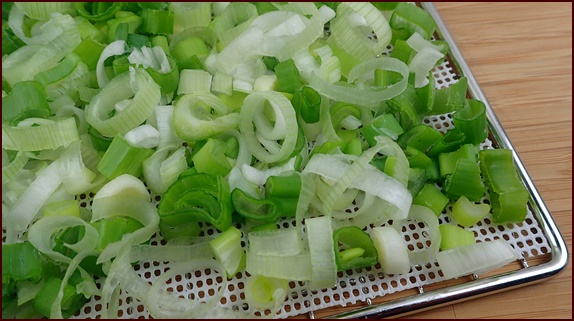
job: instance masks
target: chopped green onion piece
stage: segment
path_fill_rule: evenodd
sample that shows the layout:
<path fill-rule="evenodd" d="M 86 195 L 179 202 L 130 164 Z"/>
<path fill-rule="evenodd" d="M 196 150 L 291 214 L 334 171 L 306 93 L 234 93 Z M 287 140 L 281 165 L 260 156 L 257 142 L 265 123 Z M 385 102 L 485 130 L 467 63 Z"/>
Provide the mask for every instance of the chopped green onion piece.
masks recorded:
<path fill-rule="evenodd" d="M 475 243 L 475 239 L 474 232 L 453 224 L 440 224 L 439 228 L 441 235 L 441 243 L 440 250 L 447 250 L 462 246 L 473 244 Z"/>
<path fill-rule="evenodd" d="M 88 67 L 88 70 L 94 70 L 96 69 L 99 58 L 105 47 L 105 46 L 93 38 L 91 37 L 87 37 L 82 40 L 82 42 L 74 49 L 73 53 L 79 57 L 85 62 Z"/>
<path fill-rule="evenodd" d="M 302 118 L 305 122 L 309 124 L 316 123 L 320 120 L 320 108 L 322 99 L 318 92 L 312 88 L 308 86 L 303 86 L 301 90 L 295 91 L 292 101 L 294 107 L 298 114 L 300 114 Z"/>
<path fill-rule="evenodd" d="M 415 148 L 422 152 L 427 152 L 436 142 L 440 140 L 442 136 L 441 133 L 428 126 L 424 124 L 419 124 L 409 129 L 398 138 L 397 143 L 404 149 L 410 146 Z"/>
<path fill-rule="evenodd" d="M 347 227 L 340 228 L 334 232 L 333 237 L 335 252 L 335 257 L 338 271 L 344 271 L 355 268 L 364 268 L 375 265 L 378 261 L 378 254 L 372 240 L 368 234 L 360 228 L 355 226 L 349 226 Z"/>
<path fill-rule="evenodd" d="M 280 91 L 292 93 L 300 89 L 303 85 L 302 79 L 296 66 L 293 59 L 288 59 L 277 64 L 274 68 L 275 74 L 277 75 L 277 79 L 279 86 Z"/>
<path fill-rule="evenodd" d="M 378 254 L 378 260 L 385 274 L 402 274 L 410 272 L 410 261 L 407 247 L 400 233 L 394 228 L 390 226 L 377 226 L 371 230 L 371 237 Z"/>
<path fill-rule="evenodd" d="M 448 197 L 444 195 L 441 191 L 432 184 L 426 183 L 422 189 L 416 196 L 413 200 L 413 204 L 425 206 L 432 210 L 438 217 L 442 212 L 446 206 L 450 201 Z"/>
<path fill-rule="evenodd" d="M 52 305 L 56 299 L 60 290 L 63 280 L 54 277 L 47 280 L 34 299 L 33 303 L 34 309 L 43 315 L 48 318 L 52 317 Z M 61 299 L 61 305 L 62 317 L 68 318 L 76 313 L 81 309 L 88 300 L 87 300 L 83 294 L 76 292 L 76 288 L 68 283 L 64 287 L 63 296 Z"/>
<path fill-rule="evenodd" d="M 226 132 L 236 127 L 239 120 L 239 114 L 232 112 L 230 108 L 214 95 L 209 93 L 198 93 L 194 94 L 188 94 L 184 95 L 176 102 L 173 117 L 174 126 L 177 136 L 184 140 L 193 142 L 213 137 Z"/>
<path fill-rule="evenodd" d="M 225 155 L 228 147 L 224 141 L 214 138 L 210 138 L 198 151 L 194 151 L 192 158 L 193 164 L 199 173 L 208 173 L 214 175 L 220 175 L 225 176 L 230 172 L 233 167 Z"/>
<path fill-rule="evenodd" d="M 453 173 L 456 167 L 457 161 L 461 158 L 476 162 L 477 158 L 474 145 L 469 144 L 465 144 L 455 151 L 446 153 L 441 153 L 438 157 L 440 173 L 443 178 Z"/>
<path fill-rule="evenodd" d="M 287 279 L 274 278 L 261 275 L 251 275 L 245 283 L 245 299 L 249 306 L 262 311 L 269 309 L 272 311 L 278 310 L 285 300 L 287 298 L 289 283 Z"/>
<path fill-rule="evenodd" d="M 485 195 L 485 187 L 481 178 L 479 165 L 474 161 L 463 158 L 458 158 L 454 172 L 446 177 L 444 184 L 444 193 L 452 199 L 457 199 L 461 196 L 466 196 L 469 200 L 478 201 Z"/>
<path fill-rule="evenodd" d="M 327 216 L 305 218 L 306 234 L 309 246 L 309 250 L 311 257 L 311 272 L 310 289 L 317 289 L 331 288 L 336 285 L 337 271 L 337 267 L 335 259 L 335 253 L 333 241 L 333 230 L 331 224 L 331 218 Z"/>
<path fill-rule="evenodd" d="M 480 167 L 490 194 L 493 220 L 495 223 L 521 222 L 525 219 L 527 210 L 528 192 L 526 188 L 522 183 L 518 175 L 517 170 L 513 162 L 512 151 L 507 149 L 489 149 L 479 151 Z"/>
<path fill-rule="evenodd" d="M 416 167 L 412 167 L 414 168 L 410 168 L 407 188 L 413 197 L 413 198 L 418 194 L 420 193 L 424 186 L 426 181 L 426 172 L 424 168 Z"/>
<path fill-rule="evenodd" d="M 285 175 L 269 176 L 265 184 L 265 192 L 266 198 L 273 202 L 276 207 L 277 215 L 279 217 L 295 217 L 299 197 L 301 188 L 301 179 L 299 173 L 293 173 Z"/>
<path fill-rule="evenodd" d="M 461 109 L 465 106 L 466 100 L 468 81 L 467 77 L 462 77 L 455 83 L 447 87 L 436 90 L 435 95 L 433 106 L 432 110 L 427 113 L 428 116 L 432 114 L 436 115 L 450 113 L 454 112 Z"/>
<path fill-rule="evenodd" d="M 260 199 L 252 197 L 239 188 L 237 188 L 232 191 L 231 196 L 232 203 L 237 213 L 243 217 L 262 222 L 276 222 L 278 215 L 277 207 L 276 203 L 269 199 Z"/>
<path fill-rule="evenodd" d="M 362 127 L 361 132 L 366 140 L 370 146 L 374 146 L 376 143 L 375 137 L 379 135 L 384 135 L 394 140 L 396 140 L 404 131 L 396 119 L 392 114 L 388 113 L 374 118 L 370 124 Z"/>
<path fill-rule="evenodd" d="M 409 3 L 403 2 L 399 2 L 394 9 L 393 14 L 390 20 L 390 26 L 394 29 L 405 29 L 410 34 L 417 32 L 422 35 L 426 39 L 430 39 L 437 27 L 431 15 L 421 8 Z"/>
<path fill-rule="evenodd" d="M 48 104 L 42 84 L 37 81 L 24 81 L 16 83 L 13 87 L 12 91 L 6 96 L 2 98 L 2 118 L 4 122 L 8 122 L 11 126 L 15 126 L 22 120 L 29 118 L 47 118 L 51 115 L 51 110 Z"/>
<path fill-rule="evenodd" d="M 44 217 L 55 216 L 71 216 L 80 217 L 80 204 L 78 200 L 66 200 L 62 201 L 54 202 L 47 204 L 44 208 Z"/>
<path fill-rule="evenodd" d="M 42 258 L 40 254 L 30 242 L 22 242 L 20 243 L 4 244 L 2 246 L 2 285 L 3 289 L 11 283 L 21 281 L 29 281 L 37 283 L 42 279 Z"/>
<path fill-rule="evenodd" d="M 142 22 L 141 31 L 145 33 L 152 34 L 172 34 L 174 29 L 174 21 L 175 13 L 171 11 L 159 10 L 148 8 L 143 9 L 141 14 Z"/>
<path fill-rule="evenodd" d="M 142 174 L 143 161 L 154 153 L 152 149 L 135 146 L 129 143 L 122 135 L 119 135 L 114 138 L 98 164 L 97 169 L 107 178 L 111 180 L 123 174 L 129 174 L 138 177 Z"/>
<path fill-rule="evenodd" d="M 225 266 L 227 278 L 230 279 L 234 277 L 236 273 L 237 273 L 245 268 L 246 260 L 246 255 L 241 245 L 241 240 L 242 232 L 234 226 L 230 226 L 229 228 L 212 240 L 209 243 L 216 259 L 220 261 Z"/>
<path fill-rule="evenodd" d="M 127 3 L 124 2 L 106 3 L 105 2 L 106 8 L 100 5 L 105 3 L 89 2 L 76 2 L 75 5 L 77 13 L 82 17 L 87 19 L 92 22 L 105 21 L 115 16 L 118 11 L 123 10 Z"/>
<path fill-rule="evenodd" d="M 464 227 L 469 227 L 474 225 L 489 214 L 490 210 L 490 205 L 486 204 L 476 204 L 468 200 L 468 198 L 463 195 L 454 203 L 452 207 L 452 211 L 453 217 L 458 224 Z"/>
<path fill-rule="evenodd" d="M 227 230 L 231 225 L 231 217 L 233 206 L 231 200 L 231 193 L 229 189 L 229 184 L 222 176 L 203 173 L 198 173 L 185 176 L 181 176 L 177 181 L 170 186 L 162 198 L 159 204 L 158 209 L 161 221 L 173 227 L 190 222 L 208 222 L 221 231 Z"/>
<path fill-rule="evenodd" d="M 453 114 L 453 122 L 456 128 L 465 134 L 465 143 L 477 145 L 484 141 L 488 135 L 488 127 L 486 115 L 486 107 L 484 103 L 478 100 L 472 99 L 468 100 L 468 105 Z"/>
<path fill-rule="evenodd" d="M 98 232 L 98 241 L 96 249 L 100 251 L 104 249 L 110 244 L 121 240 L 124 234 L 132 233 L 137 230 L 142 228 L 143 226 L 139 221 L 131 217 L 125 216 L 116 216 L 102 219 L 92 223 L 92 225 Z"/>
<path fill-rule="evenodd" d="M 461 147 L 465 141 L 465 137 L 464 133 L 455 128 L 450 130 L 440 137 L 432 147 L 427 151 L 427 155 L 431 157 L 437 157 L 439 154 L 444 153 L 455 151 Z"/>
<path fill-rule="evenodd" d="M 74 116 L 58 121 L 48 121 L 48 123 L 44 123 L 36 122 L 40 125 L 38 126 L 13 127 L 6 124 L 2 124 L 2 147 L 7 150 L 28 151 L 35 151 L 51 149 L 55 149 L 59 147 L 64 146 L 79 140 L 79 137 Z M 32 119 L 28 118 L 32 123 L 36 123 Z"/>

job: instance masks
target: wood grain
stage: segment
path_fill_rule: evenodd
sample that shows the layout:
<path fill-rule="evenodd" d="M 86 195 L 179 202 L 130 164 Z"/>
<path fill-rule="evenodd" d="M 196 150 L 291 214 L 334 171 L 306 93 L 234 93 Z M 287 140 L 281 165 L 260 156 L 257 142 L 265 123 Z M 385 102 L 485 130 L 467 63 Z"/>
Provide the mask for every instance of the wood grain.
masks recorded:
<path fill-rule="evenodd" d="M 559 228 L 567 244 L 571 259 L 572 247 L 572 3 L 434 3 L 437 9 L 503 127 Z M 511 318 L 515 319 L 554 318 L 572 319 L 572 264 L 570 259 L 567 267 L 561 274 L 536 284 L 412 315 L 408 318 Z"/>
<path fill-rule="evenodd" d="M 406 318 L 459 319 L 467 318 L 528 319 L 542 318 L 555 319 L 572 319 L 572 265 L 571 261 L 572 245 L 572 3 L 434 3 L 438 11 L 503 127 L 550 212 L 566 242 L 570 258 L 566 269 L 558 275 L 528 286 L 410 315 Z M 348 311 L 351 307 L 330 309 L 324 312 L 314 313 L 316 318 Z"/>

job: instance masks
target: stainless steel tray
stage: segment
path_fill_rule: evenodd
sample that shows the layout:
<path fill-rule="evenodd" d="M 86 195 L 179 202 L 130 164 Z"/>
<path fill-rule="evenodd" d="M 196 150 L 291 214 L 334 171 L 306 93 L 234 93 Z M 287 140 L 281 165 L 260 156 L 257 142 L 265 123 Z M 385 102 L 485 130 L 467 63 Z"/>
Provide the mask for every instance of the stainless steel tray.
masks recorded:
<path fill-rule="evenodd" d="M 441 274 L 440 268 L 436 262 L 431 262 L 424 266 L 417 266 L 407 275 L 391 276 L 385 275 L 380 268 L 369 268 L 359 271 L 348 271 L 340 273 L 336 287 L 319 291 L 307 291 L 301 282 L 291 282 L 289 295 L 283 307 L 274 317 L 279 318 L 325 315 L 329 318 L 375 318 L 403 316 L 524 286 L 542 281 L 557 274 L 566 267 L 568 259 L 567 247 L 547 208 L 483 93 L 434 6 L 430 3 L 420 3 L 421 7 L 431 14 L 438 27 L 435 38 L 447 41 L 450 47 L 450 52 L 445 62 L 436 68 L 435 80 L 445 86 L 464 75 L 468 80 L 468 97 L 483 101 L 486 105 L 490 131 L 486 144 L 482 144 L 482 148 L 511 148 L 520 175 L 530 194 L 527 222 L 510 226 L 498 226 L 486 220 L 479 226 L 473 228 L 478 240 L 483 241 L 501 237 L 509 240 L 523 255 L 522 261 L 509 265 L 485 275 L 464 277 L 447 281 Z M 215 274 L 197 273 L 193 279 L 173 280 L 174 291 L 186 295 L 202 296 L 218 284 Z M 246 275 L 240 272 L 230 281 L 220 305 L 234 309 L 255 312 L 245 303 L 243 290 Z M 142 304 L 123 291 L 120 293 L 119 318 L 146 318 L 150 315 Z M 170 266 L 167 262 L 145 262 L 138 263 L 135 269 L 142 278 L 150 283 Z M 93 297 L 74 318 L 99 318 L 102 307 L 99 297 Z M 426 123 L 444 132 L 452 126 L 452 120 L 443 114 L 426 118 Z M 91 195 L 83 195 L 80 205 L 89 209 Z M 156 235 L 149 244 L 160 246 L 166 242 Z M 424 234 L 421 228 L 405 231 L 410 236 Z M 214 228 L 204 227 L 205 236 L 217 233 Z M 448 213 L 440 215 L 439 219 L 448 219 Z M 292 222 L 280 222 L 285 228 Z M 157 197 L 152 195 L 157 202 Z"/>
<path fill-rule="evenodd" d="M 486 104 L 490 132 L 489 139 L 495 147 L 513 150 L 513 157 L 521 178 L 529 191 L 530 195 L 528 206 L 548 242 L 550 249 L 548 260 L 540 264 L 531 266 L 525 257 L 521 260 L 521 268 L 511 271 L 507 271 L 481 278 L 475 275 L 470 281 L 427 291 L 423 287 L 419 287 L 419 293 L 397 299 L 375 304 L 368 300 L 365 307 L 360 307 L 351 311 L 329 316 L 328 318 L 378 318 L 403 316 L 435 308 L 529 285 L 542 281 L 559 273 L 566 267 L 568 260 L 568 250 L 563 238 L 551 215 L 499 121 L 496 116 L 492 107 L 485 96 L 435 7 L 432 3 L 420 3 L 420 6 L 432 16 L 438 26 L 435 38 L 447 41 L 450 47 L 448 58 L 449 62 L 458 75 L 468 77 L 468 97 L 480 100 Z"/>

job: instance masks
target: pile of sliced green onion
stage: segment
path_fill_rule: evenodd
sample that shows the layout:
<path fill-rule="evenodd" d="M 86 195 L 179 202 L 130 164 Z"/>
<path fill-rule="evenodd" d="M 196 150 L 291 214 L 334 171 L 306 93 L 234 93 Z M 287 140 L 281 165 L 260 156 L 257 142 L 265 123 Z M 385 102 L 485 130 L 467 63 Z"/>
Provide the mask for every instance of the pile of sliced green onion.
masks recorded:
<path fill-rule="evenodd" d="M 405 274 L 414 266 L 437 261 L 447 279 L 489 271 L 520 257 L 506 241 L 476 242 L 469 228 L 487 216 L 496 224 L 523 222 L 528 194 L 517 173 L 510 149 L 480 149 L 488 134 L 485 104 L 467 97 L 466 77 L 447 88 L 436 89 L 432 70 L 444 61 L 449 45 L 432 37 L 437 27 L 428 13 L 410 3 L 330 2 L 303 3 L 31 2 L 2 2 L 2 316 L 64 318 L 75 315 L 92 296 L 101 296 L 103 317 L 117 317 L 120 290 L 143 302 L 152 317 L 249 317 L 244 313 L 218 305 L 227 288 L 226 282 L 240 272 L 246 273 L 245 298 L 250 307 L 272 317 L 289 296 L 289 282 L 301 280 L 310 291 L 335 287 L 338 271 L 370 267 L 381 268 L 385 274 Z M 181 298 L 164 289 L 167 281 L 179 274 L 206 268 L 220 274 L 223 282 L 213 296 L 202 300 Z M 402 227 L 415 221 L 428 229 L 428 247 L 411 249 L 402 236 Z M 151 284 L 140 277 L 131 265 L 144 261 L 170 262 L 170 269 Z M 452 117 L 455 127 L 443 133 L 423 123 L 425 116 L 446 114 Z M 452 205 L 453 219 L 440 225 L 438 216 Z M 153 235 L 160 235 L 168 245 L 148 245 Z M 89 207 L 79 205 L 85 195 L 93 196 Z M 204 236 L 206 225 L 220 232 Z M 294 221 L 287 227 L 277 224 L 283 219 Z M 95 286 L 98 277 L 104 286 Z M 490 203 L 480 203 L 488 195 Z"/>

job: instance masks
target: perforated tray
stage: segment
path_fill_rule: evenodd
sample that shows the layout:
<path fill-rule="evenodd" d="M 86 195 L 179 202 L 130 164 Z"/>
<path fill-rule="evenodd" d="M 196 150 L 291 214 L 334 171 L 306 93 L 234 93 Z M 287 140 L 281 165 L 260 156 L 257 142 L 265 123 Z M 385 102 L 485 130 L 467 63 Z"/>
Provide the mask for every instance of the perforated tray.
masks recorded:
<path fill-rule="evenodd" d="M 534 283 L 559 273 L 567 264 L 567 248 L 549 212 L 528 175 L 517 154 L 513 154 L 520 176 L 530 193 L 527 218 L 523 223 L 498 225 L 492 223 L 488 217 L 471 228 L 479 242 L 503 238 L 522 254 L 522 260 L 481 277 L 474 275 L 447 282 L 436 262 L 414 266 L 408 274 L 391 276 L 384 274 L 379 264 L 370 268 L 339 272 L 337 285 L 333 288 L 316 291 L 307 291 L 304 282 L 290 282 L 290 291 L 284 305 L 273 317 L 284 318 L 307 314 L 311 319 L 318 310 L 328 315 L 329 308 L 345 306 L 349 307 L 347 312 L 328 316 L 334 318 L 377 318 L 404 315 Z M 421 7 L 429 12 L 436 21 L 438 28 L 435 38 L 442 39 L 450 44 L 450 52 L 444 63 L 434 69 L 436 88 L 450 86 L 462 76 L 468 77 L 468 96 L 482 101 L 486 104 L 490 130 L 489 138 L 481 144 L 481 148 L 505 148 L 514 150 L 498 120 L 433 5 L 429 3 L 422 3 Z M 212 296 L 221 280 L 221 274 L 206 271 L 196 271 L 171 280 L 169 289 L 187 298 L 198 299 Z M 245 272 L 239 272 L 236 277 L 229 281 L 219 305 L 251 313 L 255 316 L 262 315 L 245 303 L 244 288 L 246 277 Z M 149 314 L 144 306 L 124 292 L 120 292 L 119 318 L 148 318 Z M 140 262 L 134 268 L 145 281 L 152 282 L 169 268 L 169 264 L 160 262 Z M 426 237 L 425 228 L 415 224 L 407 224 L 402 230 L 404 238 L 411 245 L 424 244 Z M 73 318 L 98 318 L 102 309 L 100 297 L 95 296 Z M 450 114 L 426 117 L 424 122 L 442 132 L 454 127 Z M 219 232 L 211 226 L 204 226 L 202 236 L 214 236 Z M 80 199 L 82 207 L 91 208 L 91 195 L 82 195 Z M 452 220 L 449 207 L 439 217 L 440 223 Z M 151 245 L 164 246 L 165 242 L 157 235 L 151 239 Z M 281 229 L 294 225 L 293 221 L 283 221 L 278 224 Z M 160 200 L 159 196 L 151 195 L 156 203 Z M 409 293 L 396 298 L 396 293 Z M 103 284 L 102 280 L 97 280 L 99 288 Z M 488 194 L 481 201 L 488 202 Z M 245 246 L 246 238 L 244 234 L 243 241 Z"/>

